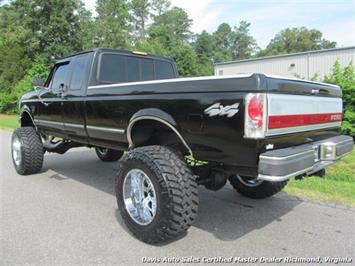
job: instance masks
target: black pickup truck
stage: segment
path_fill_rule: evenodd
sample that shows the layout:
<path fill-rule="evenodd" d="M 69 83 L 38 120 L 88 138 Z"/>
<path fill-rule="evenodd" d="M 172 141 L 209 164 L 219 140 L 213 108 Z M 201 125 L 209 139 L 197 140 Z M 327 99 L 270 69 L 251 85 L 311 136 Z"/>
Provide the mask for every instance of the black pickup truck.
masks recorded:
<path fill-rule="evenodd" d="M 64 153 L 71 148 L 81 146 L 94 147 L 99 158 L 103 161 L 114 161 L 119 159 L 119 168 L 115 185 L 118 207 L 126 224 L 136 237 L 146 242 L 155 243 L 174 238 L 187 230 L 196 217 L 198 210 L 198 184 L 214 191 L 222 188 L 228 180 L 239 193 L 252 198 L 266 198 L 280 191 L 291 177 L 301 178 L 308 175 L 323 175 L 325 167 L 336 162 L 353 149 L 353 138 L 339 134 L 342 118 L 342 92 L 338 86 L 259 74 L 251 74 L 189 78 L 179 78 L 175 64 L 171 59 L 143 53 L 100 48 L 70 56 L 57 61 L 45 82 L 37 78 L 32 79 L 36 90 L 23 95 L 19 103 L 21 127 L 12 134 L 12 159 L 17 172 L 22 175 L 38 173 L 41 169 L 45 152 Z"/>

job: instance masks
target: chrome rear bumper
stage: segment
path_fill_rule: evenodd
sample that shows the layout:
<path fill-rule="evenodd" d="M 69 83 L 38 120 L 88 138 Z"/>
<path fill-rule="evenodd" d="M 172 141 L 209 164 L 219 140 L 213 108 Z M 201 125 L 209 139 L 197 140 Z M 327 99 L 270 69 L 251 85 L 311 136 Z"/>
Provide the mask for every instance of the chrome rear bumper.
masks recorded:
<path fill-rule="evenodd" d="M 275 182 L 283 181 L 299 175 L 309 175 L 337 162 L 342 157 L 351 151 L 354 145 L 352 137 L 343 135 L 323 140 L 293 147 L 264 152 L 259 156 L 259 174 L 257 179 Z"/>

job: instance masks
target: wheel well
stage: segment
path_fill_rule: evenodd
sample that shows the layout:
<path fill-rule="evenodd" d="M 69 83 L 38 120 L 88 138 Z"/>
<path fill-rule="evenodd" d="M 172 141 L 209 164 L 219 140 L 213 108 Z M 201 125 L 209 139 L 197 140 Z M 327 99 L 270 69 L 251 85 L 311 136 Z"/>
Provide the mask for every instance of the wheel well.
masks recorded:
<path fill-rule="evenodd" d="M 150 119 L 144 119 L 138 121 L 134 123 L 130 130 L 127 134 L 130 134 L 131 147 L 135 147 L 153 145 L 160 145 L 173 147 L 178 150 L 185 154 L 191 153 L 191 149 L 187 145 L 180 134 L 170 126 L 166 125 L 166 124 L 156 120 Z"/>
<path fill-rule="evenodd" d="M 35 127 L 33 120 L 29 113 L 25 111 L 21 115 L 20 123 L 21 127 Z"/>

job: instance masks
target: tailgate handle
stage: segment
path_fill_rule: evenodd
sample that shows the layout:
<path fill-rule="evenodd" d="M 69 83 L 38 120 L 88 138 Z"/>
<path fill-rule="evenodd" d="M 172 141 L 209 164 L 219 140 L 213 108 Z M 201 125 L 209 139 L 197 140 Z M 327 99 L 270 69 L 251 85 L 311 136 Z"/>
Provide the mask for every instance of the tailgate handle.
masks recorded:
<path fill-rule="evenodd" d="M 325 89 L 321 88 L 323 89 L 312 89 L 312 93 L 315 94 L 329 94 L 329 90 Z"/>

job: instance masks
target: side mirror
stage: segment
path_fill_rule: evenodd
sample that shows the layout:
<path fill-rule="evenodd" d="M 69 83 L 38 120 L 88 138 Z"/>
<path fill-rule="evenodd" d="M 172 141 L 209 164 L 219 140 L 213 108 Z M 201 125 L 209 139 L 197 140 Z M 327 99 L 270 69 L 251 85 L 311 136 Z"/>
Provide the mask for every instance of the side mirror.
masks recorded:
<path fill-rule="evenodd" d="M 32 80 L 32 85 L 36 87 L 40 87 L 43 88 L 45 83 L 45 82 L 42 78 L 38 77 L 33 77 Z"/>

